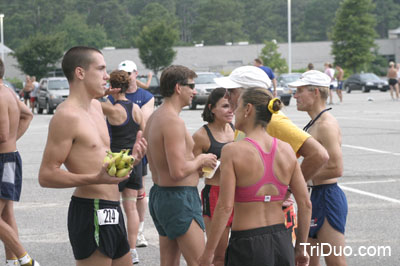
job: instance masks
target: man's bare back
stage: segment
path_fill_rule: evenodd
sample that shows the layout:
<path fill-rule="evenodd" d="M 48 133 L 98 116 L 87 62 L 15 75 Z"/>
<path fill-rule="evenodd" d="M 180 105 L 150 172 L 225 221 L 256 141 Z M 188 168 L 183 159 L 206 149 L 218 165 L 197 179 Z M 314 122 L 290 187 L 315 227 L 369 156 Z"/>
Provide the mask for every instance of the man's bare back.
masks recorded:
<path fill-rule="evenodd" d="M 20 115 L 20 111 L 19 102 L 14 93 L 11 89 L 1 84 L 0 87 L 0 149 L 0 153 L 12 152 L 16 151 L 16 145 L 17 137 Z"/>
<path fill-rule="evenodd" d="M 199 175 L 196 171 L 183 179 L 178 176 L 174 176 L 173 165 L 168 165 L 174 161 L 168 161 L 168 156 L 174 156 L 168 154 L 165 148 L 168 146 L 172 147 L 176 145 L 181 147 L 184 146 L 185 153 L 183 157 L 186 160 L 190 161 L 194 159 L 194 156 L 192 151 L 194 143 L 192 138 L 186 128 L 184 122 L 176 113 L 176 112 L 167 106 L 163 105 L 155 111 L 148 121 L 145 132 L 145 137 L 149 143 L 153 143 L 149 147 L 147 154 L 151 168 L 153 182 L 160 186 L 197 186 L 199 179 Z"/>

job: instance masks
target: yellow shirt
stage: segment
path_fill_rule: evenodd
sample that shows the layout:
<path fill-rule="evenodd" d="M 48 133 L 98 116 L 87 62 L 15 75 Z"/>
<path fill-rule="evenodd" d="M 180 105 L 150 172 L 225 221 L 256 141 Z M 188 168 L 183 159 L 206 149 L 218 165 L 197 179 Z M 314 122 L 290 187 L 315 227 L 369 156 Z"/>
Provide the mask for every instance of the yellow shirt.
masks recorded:
<path fill-rule="evenodd" d="M 290 144 L 293 150 L 297 153 L 303 144 L 311 135 L 297 127 L 283 112 L 279 111 L 279 114 L 273 114 L 270 122 L 267 127 L 267 133 L 273 137 L 275 137 Z M 235 130 L 235 141 L 239 141 L 245 137 L 245 133 L 238 130 Z"/>

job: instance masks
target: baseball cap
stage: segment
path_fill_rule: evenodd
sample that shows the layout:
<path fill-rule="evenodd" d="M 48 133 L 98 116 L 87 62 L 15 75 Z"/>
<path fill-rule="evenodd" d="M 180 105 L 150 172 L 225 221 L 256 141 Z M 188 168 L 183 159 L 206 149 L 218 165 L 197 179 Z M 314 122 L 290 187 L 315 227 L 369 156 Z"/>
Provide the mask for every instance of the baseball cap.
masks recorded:
<path fill-rule="evenodd" d="M 133 61 L 129 60 L 124 60 L 126 61 L 122 61 L 118 66 L 118 70 L 122 70 L 128 72 L 132 72 L 137 71 L 137 67 L 135 63 Z"/>
<path fill-rule="evenodd" d="M 331 82 L 331 78 L 326 74 L 316 70 L 311 70 L 302 74 L 300 78 L 296 81 L 289 83 L 288 86 L 293 87 L 297 87 L 310 85 L 314 86 L 329 87 Z"/>
<path fill-rule="evenodd" d="M 253 66 L 242 66 L 234 69 L 228 77 L 214 78 L 214 80 L 217 85 L 226 89 L 230 89 L 242 87 L 242 88 L 259 87 L 268 89 L 271 85 L 271 81 L 267 74 L 261 69 L 257 67 Z"/>

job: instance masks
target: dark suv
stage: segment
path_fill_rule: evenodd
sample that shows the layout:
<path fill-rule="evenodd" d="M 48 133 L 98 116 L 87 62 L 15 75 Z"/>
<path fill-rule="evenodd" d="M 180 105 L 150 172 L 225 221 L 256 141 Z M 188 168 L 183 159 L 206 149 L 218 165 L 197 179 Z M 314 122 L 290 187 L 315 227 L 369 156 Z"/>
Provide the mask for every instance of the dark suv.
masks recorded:
<path fill-rule="evenodd" d="M 158 76 L 153 75 L 151 81 L 148 91 L 154 95 L 154 100 L 155 106 L 161 105 L 163 96 L 162 98 L 160 91 L 160 83 L 158 78 L 156 77 Z M 140 75 L 136 78 L 139 80 L 144 83 L 148 82 L 147 81 L 147 76 L 143 75 Z"/>
<path fill-rule="evenodd" d="M 53 114 L 56 107 L 68 97 L 69 93 L 69 83 L 65 77 L 49 77 L 47 78 L 41 78 L 39 85 L 39 89 L 37 97 L 37 110 L 39 114 L 43 114 L 43 109 L 47 109 L 47 114 Z"/>

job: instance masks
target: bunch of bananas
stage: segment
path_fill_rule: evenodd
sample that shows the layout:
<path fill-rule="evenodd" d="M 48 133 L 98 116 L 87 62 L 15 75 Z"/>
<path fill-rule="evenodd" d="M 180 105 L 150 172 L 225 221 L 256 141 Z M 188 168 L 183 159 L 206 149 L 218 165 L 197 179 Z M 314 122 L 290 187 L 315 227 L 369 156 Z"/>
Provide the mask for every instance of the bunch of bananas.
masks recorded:
<path fill-rule="evenodd" d="M 104 163 L 108 163 L 108 167 L 107 171 L 110 176 L 123 177 L 129 174 L 130 171 L 132 170 L 135 159 L 133 156 L 129 155 L 129 149 L 124 149 L 119 152 L 114 153 L 110 151 L 107 151 L 107 155 L 104 159 Z"/>

